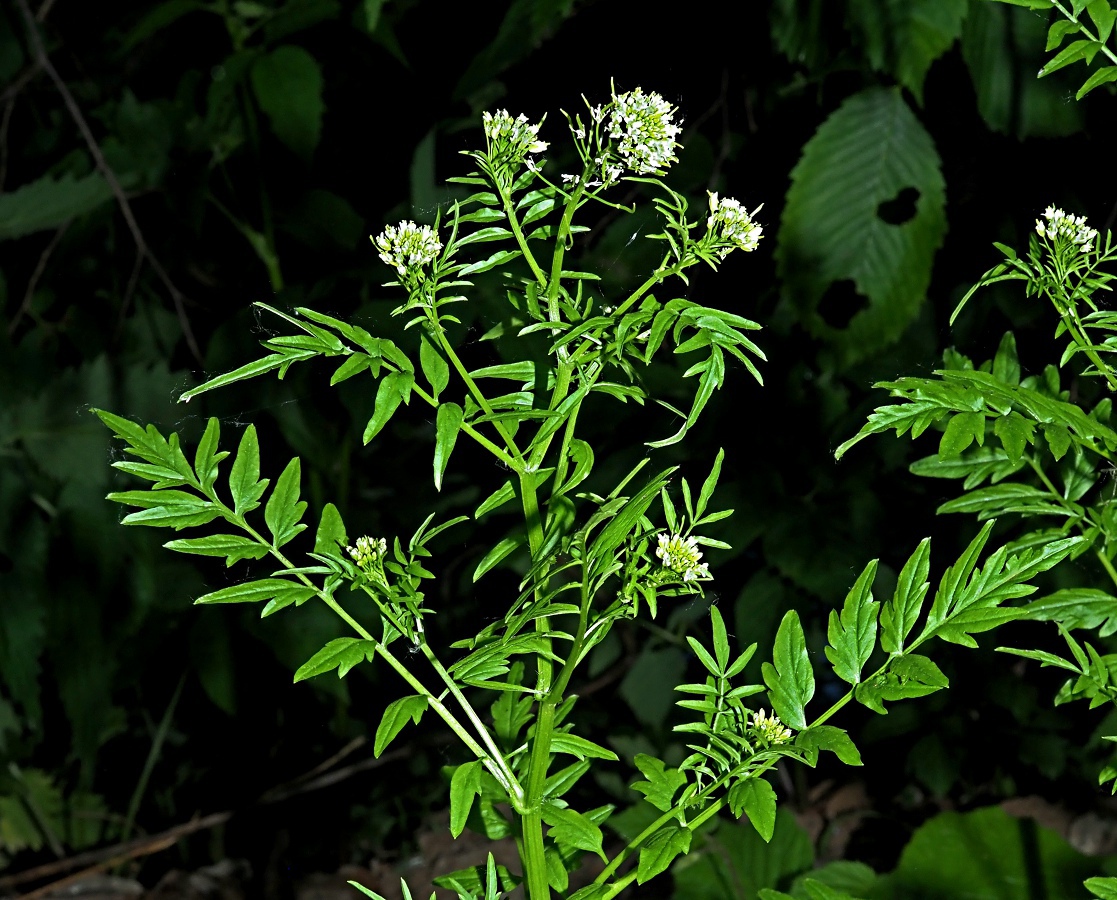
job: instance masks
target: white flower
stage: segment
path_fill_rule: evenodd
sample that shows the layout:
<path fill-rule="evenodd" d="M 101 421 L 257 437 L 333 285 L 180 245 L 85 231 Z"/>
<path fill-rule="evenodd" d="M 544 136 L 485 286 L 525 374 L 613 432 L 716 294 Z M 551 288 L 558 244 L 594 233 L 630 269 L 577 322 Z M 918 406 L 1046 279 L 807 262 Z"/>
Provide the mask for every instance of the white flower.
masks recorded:
<path fill-rule="evenodd" d="M 729 245 L 719 249 L 719 254 L 724 259 L 735 247 L 748 252 L 756 249 L 764 229 L 753 218 L 763 206 L 759 206 L 751 212 L 746 211 L 739 201 L 731 198 L 719 198 L 717 193 L 709 193 L 710 214 L 707 221 L 708 230 L 722 243 Z"/>
<path fill-rule="evenodd" d="M 381 234 L 372 240 L 379 251 L 380 258 L 388 265 L 394 267 L 402 277 L 435 260 L 443 247 L 433 229 L 425 225 L 420 226 L 410 220 L 404 220 L 397 226 L 388 225 Z"/>
<path fill-rule="evenodd" d="M 358 537 L 355 545 L 347 548 L 348 553 L 361 568 L 365 569 L 378 563 L 384 558 L 387 552 L 387 543 L 385 538 L 374 539 L 367 536 Z"/>
<path fill-rule="evenodd" d="M 780 719 L 774 714 L 769 717 L 763 708 L 752 715 L 751 726 L 757 736 L 769 745 L 786 743 L 792 736 L 792 731 L 782 723 Z"/>
<path fill-rule="evenodd" d="M 710 579 L 708 564 L 699 562 L 702 556 L 694 537 L 685 538 L 677 534 L 670 535 L 662 534 L 658 538 L 658 546 L 655 553 L 664 567 L 681 576 L 684 582 Z"/>
<path fill-rule="evenodd" d="M 543 122 L 531 124 L 523 113 L 514 119 L 506 110 L 499 110 L 494 113 L 483 112 L 483 126 L 489 146 L 490 155 L 495 159 L 511 164 L 518 164 L 530 154 L 537 154 L 546 150 L 550 144 L 538 139 L 538 132 Z"/>
<path fill-rule="evenodd" d="M 1089 251 L 1098 232 L 1085 224 L 1085 217 L 1069 215 L 1061 209 L 1050 206 L 1044 211 L 1044 218 L 1036 220 L 1036 230 L 1039 235 L 1053 241 L 1062 239 L 1078 246 L 1080 251 L 1084 253 Z"/>
<path fill-rule="evenodd" d="M 640 87 L 632 91 L 613 97 L 607 129 L 609 135 L 616 143 L 615 150 L 627 167 L 638 174 L 658 174 L 677 159 L 674 152 L 678 144 L 675 140 L 682 128 L 672 120 L 677 109 L 657 93 L 645 94 Z"/>

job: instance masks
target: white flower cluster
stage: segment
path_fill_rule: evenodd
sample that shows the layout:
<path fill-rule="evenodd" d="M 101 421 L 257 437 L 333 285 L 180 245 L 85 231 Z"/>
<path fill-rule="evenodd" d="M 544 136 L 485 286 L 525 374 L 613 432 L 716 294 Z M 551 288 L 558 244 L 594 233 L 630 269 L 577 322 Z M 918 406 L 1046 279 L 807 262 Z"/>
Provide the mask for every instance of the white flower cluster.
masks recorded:
<path fill-rule="evenodd" d="M 758 737 L 770 745 L 787 743 L 792 737 L 792 731 L 782 723 L 774 713 L 769 717 L 764 709 L 760 710 L 752 715 L 751 727 Z"/>
<path fill-rule="evenodd" d="M 1050 206 L 1044 211 L 1044 218 L 1036 220 L 1036 230 L 1039 235 L 1053 241 L 1061 238 L 1073 244 L 1078 244 L 1081 252 L 1088 252 L 1098 232 L 1085 224 L 1085 217 L 1069 215 L 1061 209 Z"/>
<path fill-rule="evenodd" d="M 388 265 L 394 267 L 402 277 L 435 260 L 443 247 L 435 231 L 431 227 L 404 220 L 397 226 L 388 225 L 381 234 L 372 240 L 379 251 L 380 258 Z"/>
<path fill-rule="evenodd" d="M 762 236 L 763 228 L 752 218 L 761 210 L 761 205 L 749 213 L 737 200 L 730 198 L 719 198 L 718 193 L 709 193 L 710 214 L 707 221 L 707 229 L 727 245 L 718 251 L 723 260 L 735 247 L 747 252 L 755 250 Z"/>
<path fill-rule="evenodd" d="M 365 536 L 358 538 L 355 545 L 347 548 L 348 553 L 361 568 L 365 569 L 378 563 L 384 558 L 387 552 L 387 543 L 385 538 L 376 539 Z"/>
<path fill-rule="evenodd" d="M 531 125 L 523 113 L 514 119 L 506 110 L 499 110 L 494 113 L 483 112 L 483 126 L 490 148 L 490 152 L 500 157 L 503 162 L 516 163 L 524 160 L 528 154 L 537 154 L 546 150 L 549 144 L 538 139 L 538 132 L 543 122 Z"/>
<path fill-rule="evenodd" d="M 627 167 L 638 174 L 652 174 L 660 172 L 677 160 L 674 150 L 679 144 L 674 140 L 682 128 L 672 120 L 676 109 L 657 93 L 645 94 L 640 87 L 632 91 L 613 97 L 607 129 L 609 135 L 616 143 L 616 151 Z"/>
<path fill-rule="evenodd" d="M 699 562 L 702 556 L 694 537 L 684 538 L 680 535 L 660 534 L 656 554 L 664 567 L 681 576 L 685 583 L 701 579 L 710 579 L 708 564 Z"/>

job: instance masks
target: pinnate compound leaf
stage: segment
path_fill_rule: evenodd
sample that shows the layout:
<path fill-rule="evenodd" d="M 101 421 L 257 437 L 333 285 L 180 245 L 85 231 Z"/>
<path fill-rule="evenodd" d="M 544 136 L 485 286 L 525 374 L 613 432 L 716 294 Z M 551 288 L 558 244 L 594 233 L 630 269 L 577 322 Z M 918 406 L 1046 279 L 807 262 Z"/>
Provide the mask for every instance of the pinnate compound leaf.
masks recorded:
<path fill-rule="evenodd" d="M 802 313 L 804 324 L 813 336 L 831 343 L 846 366 L 894 342 L 916 315 L 925 298 L 934 256 L 945 234 L 945 185 L 933 140 L 905 102 L 899 89 L 871 88 L 852 96 L 816 130 L 794 170 L 780 227 L 777 255 L 778 272 L 789 298 Z M 849 279 L 868 303 L 841 329 L 830 326 L 819 309 L 829 286 Z M 910 188 L 918 193 L 914 216 L 897 226 L 881 219 L 878 208 Z"/>
<path fill-rule="evenodd" d="M 374 744 L 374 756 L 378 758 L 390 743 L 400 732 L 410 719 L 417 726 L 428 706 L 428 699 L 421 695 L 410 695 L 393 701 L 385 710 L 376 732 Z"/>
<path fill-rule="evenodd" d="M 928 580 L 929 568 L 930 538 L 924 538 L 905 564 L 899 576 L 892 599 L 881 610 L 880 617 L 882 649 L 890 653 L 902 651 L 905 640 L 917 621 L 922 604 L 930 586 Z"/>
<path fill-rule="evenodd" d="M 287 543 L 308 526 L 300 523 L 308 503 L 299 499 L 301 490 L 301 465 L 299 457 L 295 457 L 289 463 L 278 480 L 265 508 L 265 521 L 273 536 L 275 547 L 280 547 Z"/>
<path fill-rule="evenodd" d="M 672 808 L 672 800 L 678 789 L 686 783 L 687 775 L 675 769 L 667 767 L 663 761 L 643 753 L 635 755 L 634 763 L 648 781 L 633 782 L 632 789 L 643 794 L 649 803 L 664 812 Z"/>
<path fill-rule="evenodd" d="M 217 557 L 226 556 L 228 567 L 243 559 L 259 559 L 268 554 L 268 547 L 244 536 L 220 534 L 200 538 L 172 540 L 163 544 L 164 548 L 180 552 Z"/>
<path fill-rule="evenodd" d="M 318 63 L 307 51 L 295 46 L 282 45 L 257 59 L 251 71 L 252 89 L 274 132 L 281 142 L 303 159 L 309 160 L 320 138 L 322 118 L 325 109 L 322 96 L 324 82 Z"/>
<path fill-rule="evenodd" d="M 692 832 L 688 829 L 672 823 L 658 830 L 645 843 L 640 850 L 637 872 L 637 883 L 641 885 L 665 871 L 678 856 L 689 852 Z"/>
<path fill-rule="evenodd" d="M 480 760 L 475 760 L 457 767 L 452 775 L 450 791 L 450 828 L 452 836 L 456 839 L 463 831 L 475 798 L 481 792 L 482 764 Z"/>
<path fill-rule="evenodd" d="M 762 777 L 754 777 L 735 783 L 729 792 L 728 799 L 733 815 L 738 817 L 743 813 L 747 815 L 750 822 L 765 842 L 770 842 L 774 831 L 777 805 L 775 792 L 770 783 Z"/>
<path fill-rule="evenodd" d="M 825 648 L 825 652 L 839 678 L 851 684 L 860 682 L 861 671 L 875 648 L 877 631 L 877 613 L 880 605 L 872 599 L 871 589 L 876 573 L 878 560 L 872 560 L 865 568 L 846 597 L 841 614 L 834 610 L 830 614 L 828 634 L 829 646 Z"/>
<path fill-rule="evenodd" d="M 805 707 L 814 694 L 815 683 L 806 646 L 805 636 L 797 612 L 791 609 L 784 616 L 776 635 L 773 654 L 773 663 L 764 663 L 762 669 L 764 681 L 768 688 L 768 695 L 774 711 L 785 724 L 797 730 L 806 728 Z"/>
<path fill-rule="evenodd" d="M 234 502 L 235 514 L 242 515 L 258 507 L 260 499 L 266 490 L 269 482 L 267 479 L 260 480 L 260 459 L 257 433 L 254 425 L 248 425 L 239 444 L 237 455 L 232 465 L 229 477 L 229 486 Z"/>
<path fill-rule="evenodd" d="M 346 637 L 332 640 L 296 671 L 294 678 L 296 683 L 337 669 L 339 678 L 347 674 L 353 667 L 366 660 L 372 661 L 376 646 L 374 641 L 363 639 Z"/>
<path fill-rule="evenodd" d="M 447 402 L 441 404 L 438 408 L 436 416 L 436 442 L 434 456 L 434 482 L 437 490 L 441 490 L 442 482 L 448 463 L 450 455 L 456 443 L 464 417 L 464 411 L 457 403 Z"/>
<path fill-rule="evenodd" d="M 542 819 L 550 828 L 548 835 L 558 844 L 592 852 L 607 861 L 603 851 L 603 835 L 599 826 L 588 817 L 570 808 L 562 808 L 554 804 L 545 802 L 542 811 Z"/>

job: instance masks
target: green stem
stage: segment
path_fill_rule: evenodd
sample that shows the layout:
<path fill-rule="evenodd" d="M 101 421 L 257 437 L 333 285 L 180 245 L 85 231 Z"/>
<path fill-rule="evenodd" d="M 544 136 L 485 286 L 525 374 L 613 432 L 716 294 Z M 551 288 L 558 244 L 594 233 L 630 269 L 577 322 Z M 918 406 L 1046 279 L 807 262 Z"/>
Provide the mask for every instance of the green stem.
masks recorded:
<path fill-rule="evenodd" d="M 550 696 L 553 670 L 551 660 L 544 654 L 537 654 L 537 695 L 542 697 L 536 718 L 528 767 L 524 813 L 521 818 L 522 830 L 524 875 L 529 900 L 549 900 L 551 895 L 547 874 L 542 832 L 542 799 L 550 761 L 550 749 L 556 705 Z M 521 495 L 532 559 L 536 562 L 544 538 L 534 474 L 525 472 L 520 475 Z M 549 629 L 547 617 L 536 619 L 536 631 L 545 635 Z M 541 576 L 536 585 L 537 597 L 546 580 Z"/>
<path fill-rule="evenodd" d="M 508 781 L 497 760 L 503 761 L 502 754 L 492 759 L 486 751 L 458 721 L 451 711 L 396 658 L 381 642 L 377 640 L 330 595 L 316 585 L 302 572 L 295 575 L 303 584 L 315 590 L 316 595 L 359 635 L 374 645 L 375 652 L 382 658 L 418 693 L 426 698 L 428 703 L 475 756 L 482 760 L 511 798 L 516 796 L 520 785 Z M 216 497 L 212 488 L 207 494 L 222 511 L 225 517 L 239 526 L 268 550 L 273 557 L 288 569 L 296 568 L 288 558 L 247 523 L 243 516 L 239 516 Z"/>
<path fill-rule="evenodd" d="M 443 328 L 436 314 L 432 313 L 430 317 L 434 332 L 443 351 L 447 356 L 479 406 L 486 415 L 493 416 L 494 412 L 487 398 L 478 386 L 450 344 Z M 522 453 L 504 424 L 493 420 L 492 424 L 516 460 L 511 467 L 517 472 L 521 471 L 526 464 Z"/>
<path fill-rule="evenodd" d="M 525 259 L 541 287 L 546 287 L 547 283 L 546 275 L 536 260 L 524 236 L 513 205 L 511 197 L 502 185 L 493 178 L 493 183 L 497 188 L 504 206 L 509 225 Z"/>
<path fill-rule="evenodd" d="M 421 651 L 438 674 L 452 695 L 459 704 L 489 751 L 493 763 L 502 769 L 508 782 L 516 788 L 512 798 L 514 806 L 522 805 L 524 792 L 514 774 L 508 766 L 503 755 L 477 713 L 433 652 L 424 636 L 420 636 L 420 647 Z"/>

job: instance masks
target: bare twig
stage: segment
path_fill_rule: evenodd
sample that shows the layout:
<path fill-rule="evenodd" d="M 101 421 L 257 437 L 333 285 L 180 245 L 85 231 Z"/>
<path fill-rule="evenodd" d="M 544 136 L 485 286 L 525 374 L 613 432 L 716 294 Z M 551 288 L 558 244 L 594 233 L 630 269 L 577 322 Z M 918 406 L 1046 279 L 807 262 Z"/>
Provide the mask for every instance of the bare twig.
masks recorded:
<path fill-rule="evenodd" d="M 58 875 L 80 867 L 87 867 L 76 874 L 65 878 L 62 882 L 55 881 L 36 891 L 21 896 L 27 898 L 52 890 L 93 873 L 119 864 L 128 860 L 159 852 L 171 846 L 183 837 L 224 823 L 233 815 L 233 811 L 225 811 L 189 821 L 157 834 L 135 839 L 108 847 L 83 853 L 41 865 L 31 869 L 0 878 L 0 891 L 5 891 L 19 885 Z"/>
<path fill-rule="evenodd" d="M 21 319 L 30 309 L 38 283 L 45 271 L 47 262 L 70 225 L 69 219 L 58 228 L 39 258 L 29 280 L 22 303 L 8 325 L 8 336 L 13 335 Z"/>
<path fill-rule="evenodd" d="M 170 295 L 185 339 L 192 355 L 200 362 L 201 354 L 185 311 L 185 299 L 147 243 L 135 217 L 130 204 L 114 172 L 105 157 L 74 97 L 49 58 L 39 32 L 37 23 L 26 0 L 16 0 L 28 30 L 30 47 L 38 65 L 48 76 L 58 91 L 70 115 L 82 136 L 98 169 L 102 174 L 115 198 L 138 250 L 148 262 Z M 49 0 L 39 12 L 49 11 Z"/>

